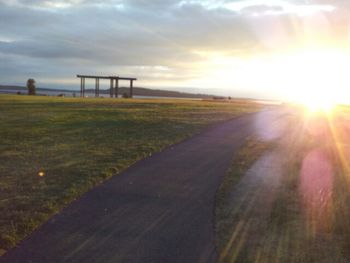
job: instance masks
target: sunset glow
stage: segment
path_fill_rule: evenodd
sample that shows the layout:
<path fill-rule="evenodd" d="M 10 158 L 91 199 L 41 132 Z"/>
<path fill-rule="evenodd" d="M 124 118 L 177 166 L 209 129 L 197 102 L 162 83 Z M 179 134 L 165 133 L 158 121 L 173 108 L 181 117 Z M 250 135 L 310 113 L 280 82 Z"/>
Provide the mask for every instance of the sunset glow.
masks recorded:
<path fill-rule="evenodd" d="M 281 53 L 242 58 L 228 57 L 221 54 L 204 54 L 208 61 L 206 68 L 206 76 L 190 83 L 194 85 L 216 85 L 221 87 L 232 86 L 232 89 L 238 88 L 252 90 L 264 96 L 263 90 L 269 91 L 269 94 L 284 100 L 303 103 L 311 108 L 318 108 L 329 109 L 336 103 L 349 103 L 349 95 L 350 79 L 348 76 L 348 70 L 350 67 L 350 54 L 345 50 L 333 48 L 304 48 L 290 52 Z"/>
<path fill-rule="evenodd" d="M 45 87 L 77 89 L 78 85 L 75 74 L 81 71 L 91 75 L 103 73 L 109 75 L 138 76 L 140 87 L 165 89 L 225 96 L 300 102 L 316 107 L 338 103 L 350 103 L 348 89 L 350 82 L 347 76 L 350 67 L 349 42 L 349 8 L 345 1 L 334 1 L 248 0 L 226 1 L 200 0 L 164 1 L 133 1 L 123 0 L 101 1 L 39 1 L 31 2 L 6 0 L 0 5 L 3 17 L 13 16 L 11 22 L 0 31 L 0 57 L 3 62 L 0 76 L 4 83 L 20 85 L 27 76 L 29 67 L 33 76 Z M 108 83 L 103 82 L 101 88 L 108 88 Z M 28 9 L 33 17 L 26 17 Z"/>
<path fill-rule="evenodd" d="M 284 262 L 297 263 L 350 262 L 350 0 L 0 0 L 0 238 L 0 262 L 85 262 L 89 263 L 110 262 L 160 262 L 193 263 L 198 262 L 239 263 Z"/>

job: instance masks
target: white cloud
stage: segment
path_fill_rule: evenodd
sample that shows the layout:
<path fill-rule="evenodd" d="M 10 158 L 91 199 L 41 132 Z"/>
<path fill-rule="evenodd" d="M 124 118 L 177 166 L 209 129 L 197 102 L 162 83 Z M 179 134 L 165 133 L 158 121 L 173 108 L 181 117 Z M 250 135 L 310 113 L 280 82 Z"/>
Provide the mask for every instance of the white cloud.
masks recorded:
<path fill-rule="evenodd" d="M 277 0 L 244 0 L 240 1 L 230 2 L 223 5 L 229 9 L 237 12 L 242 14 L 261 15 L 270 15 L 291 14 L 295 14 L 301 16 L 305 16 L 312 15 L 319 12 L 330 12 L 335 11 L 336 7 L 332 5 L 312 4 L 296 4 L 289 1 Z"/>

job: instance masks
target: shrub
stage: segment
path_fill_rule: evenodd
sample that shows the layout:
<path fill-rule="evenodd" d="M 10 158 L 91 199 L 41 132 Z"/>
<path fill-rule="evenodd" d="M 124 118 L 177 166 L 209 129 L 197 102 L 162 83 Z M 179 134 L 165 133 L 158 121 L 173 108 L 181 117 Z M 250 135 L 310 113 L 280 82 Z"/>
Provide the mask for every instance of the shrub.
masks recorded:
<path fill-rule="evenodd" d="M 28 95 L 35 95 L 36 93 L 36 91 L 35 80 L 30 78 L 30 79 L 27 80 L 27 83 Z"/>

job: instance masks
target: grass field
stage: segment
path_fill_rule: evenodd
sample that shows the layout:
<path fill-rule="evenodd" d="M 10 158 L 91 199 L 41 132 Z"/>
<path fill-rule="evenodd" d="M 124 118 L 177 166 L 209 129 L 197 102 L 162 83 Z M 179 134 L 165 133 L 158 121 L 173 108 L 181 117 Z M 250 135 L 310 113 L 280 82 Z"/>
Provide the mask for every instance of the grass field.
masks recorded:
<path fill-rule="evenodd" d="M 289 119 L 288 129 L 281 138 L 271 144 L 253 140 L 248 141 L 234 159 L 230 170 L 223 183 L 217 196 L 216 218 L 217 244 L 221 257 L 219 262 L 301 262 L 305 263 L 318 262 L 349 262 L 350 256 L 350 165 L 349 161 L 350 151 L 349 121 L 350 107 L 338 107 L 331 113 L 308 113 L 295 109 L 293 117 Z M 249 205 L 244 206 L 240 204 L 241 199 L 237 198 L 230 201 L 228 197 L 238 189 L 234 187 L 250 167 L 270 146 L 275 158 L 268 164 L 274 177 L 281 178 L 274 193 L 273 186 L 258 197 L 270 197 L 273 203 L 262 205 L 255 199 L 250 191 L 244 197 Z M 273 167 L 276 163 L 283 169 L 274 171 Z M 262 209 L 254 209 L 259 204 Z M 272 181 L 270 176 L 268 183 Z"/>
<path fill-rule="evenodd" d="M 279 252 L 261 255 L 266 259 L 278 258 L 280 262 L 349 262 L 350 256 L 350 198 L 349 163 L 348 159 L 349 153 L 348 119 L 350 115 L 349 107 L 339 107 L 329 116 L 304 116 L 304 132 L 297 131 L 289 136 L 293 142 L 293 147 L 282 148 L 282 153 L 286 161 L 281 188 L 274 202 L 270 217 L 269 234 L 267 239 L 271 242 L 268 246 Z"/>
<path fill-rule="evenodd" d="M 230 167 L 217 193 L 216 197 L 215 222 L 217 246 L 220 255 L 222 255 L 227 248 L 227 244 L 229 244 L 237 222 L 237 209 L 232 209 L 232 205 L 230 202 L 230 195 L 235 188 L 235 186 L 248 170 L 257 160 L 260 157 L 266 152 L 274 147 L 274 143 L 270 142 L 264 142 L 256 138 L 247 138 L 245 143 L 234 157 Z M 219 262 L 230 262 L 230 258 L 223 258 L 219 257 Z"/>
<path fill-rule="evenodd" d="M 0 211 L 0 254 L 13 246 L 64 206 L 107 178 L 122 171 L 135 162 L 161 150 L 165 147 L 191 136 L 210 124 L 231 118 L 244 113 L 258 110 L 260 106 L 256 104 L 243 102 L 225 103 L 179 100 L 129 100 L 93 99 L 40 97 L 0 95 L 0 102 Z"/>

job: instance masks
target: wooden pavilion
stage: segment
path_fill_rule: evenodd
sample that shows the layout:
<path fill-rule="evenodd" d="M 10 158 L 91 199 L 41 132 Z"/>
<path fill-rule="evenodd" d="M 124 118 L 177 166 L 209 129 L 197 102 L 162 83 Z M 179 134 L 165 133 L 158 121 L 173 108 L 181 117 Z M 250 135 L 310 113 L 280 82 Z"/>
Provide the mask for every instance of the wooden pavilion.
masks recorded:
<path fill-rule="evenodd" d="M 115 76 L 102 76 L 82 75 L 77 75 L 78 78 L 80 78 L 81 85 L 80 88 L 80 95 L 81 97 L 85 97 L 85 79 L 95 79 L 95 97 L 99 97 L 99 93 L 100 89 L 99 90 L 100 79 L 105 79 L 110 80 L 110 97 L 113 98 L 113 97 L 118 98 L 119 79 L 120 80 L 125 80 L 130 81 L 130 86 L 129 97 L 132 98 L 133 96 L 133 82 L 137 80 L 136 78 L 132 78 Z"/>

